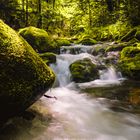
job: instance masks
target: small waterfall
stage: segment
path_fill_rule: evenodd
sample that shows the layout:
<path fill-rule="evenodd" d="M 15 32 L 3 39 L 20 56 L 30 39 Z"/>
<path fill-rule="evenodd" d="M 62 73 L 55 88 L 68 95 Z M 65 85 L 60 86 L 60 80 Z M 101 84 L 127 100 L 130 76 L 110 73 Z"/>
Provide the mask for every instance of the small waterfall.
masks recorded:
<path fill-rule="evenodd" d="M 113 80 L 111 81 L 116 80 L 120 80 L 118 79 L 122 78 L 122 76 L 120 72 L 117 72 L 113 66 L 111 66 L 106 70 L 100 71 L 100 79 L 103 80 Z"/>
<path fill-rule="evenodd" d="M 57 78 L 56 76 L 55 86 L 58 86 L 59 84 L 60 87 L 65 86 L 69 83 L 70 83 L 70 77 L 71 75 L 69 71 L 69 64 L 70 66 L 69 62 L 64 59 L 58 57 L 57 60 L 56 64 L 51 65 L 52 68 L 56 74 Z"/>
<path fill-rule="evenodd" d="M 94 56 L 91 55 L 87 53 L 83 53 L 75 55 L 71 54 L 62 54 L 57 56 L 57 60 L 56 64 L 52 64 L 51 66 L 55 73 L 56 73 L 56 77 L 57 76 L 55 85 L 57 86 L 59 85 L 60 87 L 68 85 L 71 81 L 71 75 L 69 69 L 70 64 L 77 60 L 78 60 L 82 59 L 87 58 L 91 59 L 93 63 L 97 63 Z"/>
<path fill-rule="evenodd" d="M 84 83 L 79 83 L 78 86 L 82 89 L 92 87 L 106 87 L 114 85 L 120 85 L 121 83 L 124 79 L 121 74 L 121 73 L 116 71 L 116 70 L 113 66 L 109 66 L 111 67 L 108 67 L 108 69 L 100 71 L 100 79 L 97 79 L 93 81 Z"/>

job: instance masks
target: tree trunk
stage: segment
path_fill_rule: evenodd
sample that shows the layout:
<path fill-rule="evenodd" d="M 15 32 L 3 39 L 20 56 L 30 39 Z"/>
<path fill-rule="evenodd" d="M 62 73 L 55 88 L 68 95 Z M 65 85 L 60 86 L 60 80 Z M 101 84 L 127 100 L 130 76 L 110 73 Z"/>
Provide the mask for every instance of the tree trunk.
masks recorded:
<path fill-rule="evenodd" d="M 37 25 L 38 28 L 42 28 L 42 14 L 41 10 L 42 10 L 41 0 L 38 0 L 38 13 L 39 17 Z"/>
<path fill-rule="evenodd" d="M 26 0 L 26 21 L 25 22 L 27 27 L 28 25 L 28 19 L 29 15 L 28 10 L 28 0 Z"/>
<path fill-rule="evenodd" d="M 89 20 L 89 27 L 93 26 L 92 25 L 92 18 L 91 7 L 90 0 L 88 0 L 88 8 Z"/>
<path fill-rule="evenodd" d="M 25 1 L 23 0 L 22 1 L 22 22 L 25 23 L 25 8 L 24 10 L 25 5 Z"/>

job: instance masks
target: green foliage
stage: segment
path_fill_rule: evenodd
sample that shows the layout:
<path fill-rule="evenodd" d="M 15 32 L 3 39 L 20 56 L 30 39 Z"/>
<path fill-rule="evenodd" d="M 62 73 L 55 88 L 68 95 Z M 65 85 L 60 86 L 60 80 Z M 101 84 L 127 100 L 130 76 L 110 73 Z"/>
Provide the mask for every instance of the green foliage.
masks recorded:
<path fill-rule="evenodd" d="M 16 29 L 19 28 L 19 27 L 21 23 L 21 19 L 22 15 L 20 11 L 19 13 L 20 8 L 19 5 L 19 1 L 17 0 L 1 0 L 0 3 L 0 18 L 2 19 L 8 24 L 12 27 Z"/>
<path fill-rule="evenodd" d="M 131 30 L 119 40 L 124 41 L 128 41 L 132 39 L 132 37 L 133 39 L 137 31 L 138 30 L 134 28 L 134 29 Z"/>
<path fill-rule="evenodd" d="M 93 45 L 97 43 L 98 42 L 94 39 L 90 38 L 84 38 L 77 43 L 79 43 L 83 45 Z"/>
<path fill-rule="evenodd" d="M 132 27 L 140 24 L 140 4 L 139 0 L 134 0 L 136 1 L 131 0 L 125 1 L 115 0 L 104 0 L 100 1 L 94 0 L 55 0 L 51 1 L 39 0 L 6 0 L 8 1 L 0 0 L 0 17 L 6 21 L 11 26 L 16 29 L 27 26 L 32 26 L 39 27 L 44 29 L 48 32 L 59 37 L 70 36 L 79 36 L 83 34 L 92 35 L 92 38 L 103 41 L 110 40 L 115 40 L 119 39 L 130 30 L 132 24 Z"/>

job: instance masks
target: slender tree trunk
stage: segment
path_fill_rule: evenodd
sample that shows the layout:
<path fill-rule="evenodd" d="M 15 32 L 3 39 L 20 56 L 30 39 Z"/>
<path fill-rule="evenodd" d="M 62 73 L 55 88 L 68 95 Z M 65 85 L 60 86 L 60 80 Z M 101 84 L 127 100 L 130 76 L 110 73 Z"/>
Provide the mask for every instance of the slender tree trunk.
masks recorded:
<path fill-rule="evenodd" d="M 41 10 L 42 12 L 42 7 L 41 0 L 38 0 L 38 13 L 39 17 L 37 25 L 38 28 L 42 28 L 42 14 Z"/>
<path fill-rule="evenodd" d="M 25 25 L 25 8 L 24 10 L 25 5 L 25 1 L 23 0 L 22 1 L 22 21 Z"/>
<path fill-rule="evenodd" d="M 53 9 L 55 6 L 55 0 L 53 0 Z"/>
<path fill-rule="evenodd" d="M 92 25 L 92 16 L 91 7 L 90 0 L 88 0 L 88 8 L 89 20 L 89 27 L 93 26 Z"/>
<path fill-rule="evenodd" d="M 113 0 L 106 0 L 107 5 L 108 7 L 108 11 L 111 12 L 114 10 L 113 3 L 114 3 Z"/>
<path fill-rule="evenodd" d="M 26 21 L 25 22 L 27 27 L 28 25 L 28 19 L 29 15 L 28 10 L 28 0 L 26 0 Z"/>

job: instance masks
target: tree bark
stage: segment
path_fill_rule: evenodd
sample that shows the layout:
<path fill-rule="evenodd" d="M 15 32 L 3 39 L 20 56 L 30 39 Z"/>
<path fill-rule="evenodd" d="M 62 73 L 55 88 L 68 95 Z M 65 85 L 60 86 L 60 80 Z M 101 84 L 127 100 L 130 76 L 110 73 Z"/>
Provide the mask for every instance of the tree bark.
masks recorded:
<path fill-rule="evenodd" d="M 42 7 L 41 0 L 38 0 L 38 15 L 39 17 L 37 25 L 38 28 L 42 28 L 42 14 L 41 10 L 42 12 Z"/>
<path fill-rule="evenodd" d="M 28 19 L 29 15 L 28 10 L 28 0 L 26 0 L 26 21 L 25 22 L 27 27 L 28 25 Z"/>
<path fill-rule="evenodd" d="M 25 8 L 24 10 L 25 5 L 25 1 L 23 0 L 22 1 L 22 22 L 25 23 Z"/>
<path fill-rule="evenodd" d="M 44 97 L 49 98 L 53 98 L 57 100 L 57 97 L 54 96 L 44 95 Z"/>

